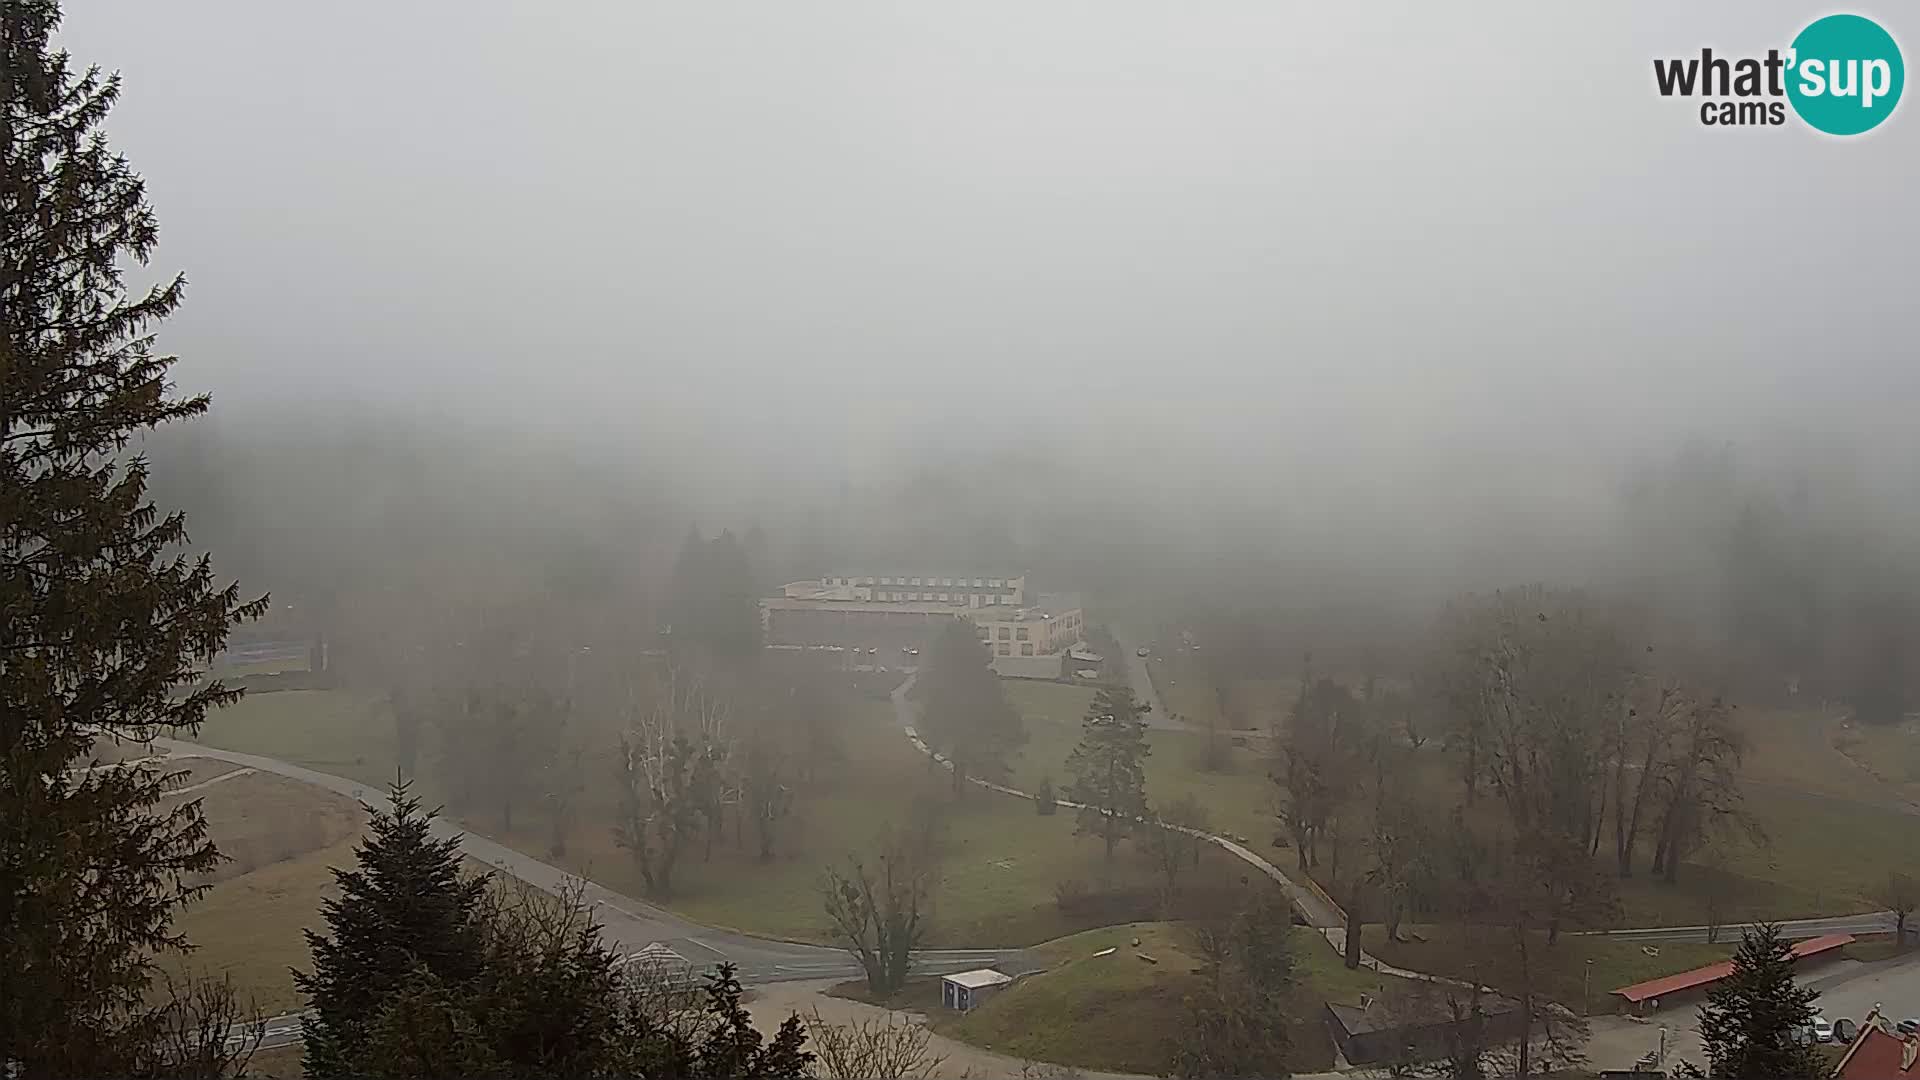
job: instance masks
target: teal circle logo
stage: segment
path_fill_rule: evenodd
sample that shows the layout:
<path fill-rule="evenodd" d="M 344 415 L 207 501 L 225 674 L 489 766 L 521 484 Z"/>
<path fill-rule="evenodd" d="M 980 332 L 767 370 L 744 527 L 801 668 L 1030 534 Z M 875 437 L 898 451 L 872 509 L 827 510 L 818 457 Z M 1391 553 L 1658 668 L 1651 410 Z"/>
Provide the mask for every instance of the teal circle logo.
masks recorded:
<path fill-rule="evenodd" d="M 1832 135 L 1847 136 L 1864 133 L 1882 123 L 1898 104 L 1904 85 L 1904 66 L 1899 47 L 1890 34 L 1874 21 L 1858 15 L 1838 14 L 1821 18 L 1805 27 L 1792 43 L 1787 95 L 1796 113 L 1813 128 Z"/>

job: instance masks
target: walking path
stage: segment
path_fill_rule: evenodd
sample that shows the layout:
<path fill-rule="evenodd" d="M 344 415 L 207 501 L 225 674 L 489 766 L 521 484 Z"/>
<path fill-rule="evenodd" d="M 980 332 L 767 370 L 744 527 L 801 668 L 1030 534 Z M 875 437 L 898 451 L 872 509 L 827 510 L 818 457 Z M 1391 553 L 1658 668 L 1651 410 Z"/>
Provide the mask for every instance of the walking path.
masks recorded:
<path fill-rule="evenodd" d="M 698 924 L 641 900 L 620 893 L 467 830 L 443 818 L 435 818 L 430 831 L 436 839 L 457 838 L 464 853 L 553 895 L 575 892 L 593 908 L 606 940 L 630 955 L 647 945 L 664 945 L 693 968 L 702 970 L 723 962 L 733 963 L 743 984 L 761 985 L 786 981 L 855 978 L 861 973 L 857 964 L 842 948 L 779 940 Z M 158 737 L 152 743 L 176 759 L 201 758 L 230 762 L 251 770 L 281 775 L 371 805 L 383 799 L 386 792 L 360 782 L 269 758 Z M 916 967 L 926 973 L 946 973 L 1002 963 L 1025 964 L 1028 955 L 1025 949 L 975 949 L 967 950 L 928 950 L 916 955 Z M 298 1038 L 298 1013 L 265 1020 L 263 1048 L 288 1044 Z M 207 783 L 236 775 L 231 771 Z"/>
<path fill-rule="evenodd" d="M 166 792 L 166 797 L 174 797 L 200 791 L 217 784 L 255 773 L 259 770 L 249 767 L 241 767 L 215 776 L 205 781 Z"/>
<path fill-rule="evenodd" d="M 929 1037 L 928 1052 L 944 1059 L 929 1076 L 946 1080 L 1031 1077 L 1035 1080 L 1147 1080 L 1136 1074 L 1102 1072 L 1075 1067 L 1040 1064 L 1000 1053 L 934 1032 Z M 769 1031 L 793 1012 L 808 1020 L 816 1010 L 827 1024 L 847 1024 L 884 1019 L 890 1014 L 897 1021 L 925 1023 L 925 1016 L 825 995 L 830 983 L 785 983 L 758 991 L 747 1006 L 758 1026 Z M 1353 1080 L 1350 1072 L 1292 1073 L 1296 1080 Z"/>
<path fill-rule="evenodd" d="M 1178 831 L 1223 848 L 1276 883 L 1305 921 L 1322 935 L 1336 951 L 1344 953 L 1346 941 L 1345 915 L 1317 888 L 1298 883 L 1272 863 L 1231 838 L 1190 827 L 1170 824 L 1153 819 L 1135 818 L 1141 824 Z M 897 721 L 913 746 L 951 772 L 954 764 L 922 740 L 915 724 L 915 707 L 907 697 L 917 677 L 910 677 L 891 693 Z M 1395 967 L 1362 950 L 1360 958 L 1361 965 L 1384 975 L 1472 988 L 1466 981 Z M 1031 801 L 1035 797 L 1028 792 L 977 777 L 967 777 L 969 782 L 979 787 Z M 1056 800 L 1057 805 L 1075 810 L 1085 808 L 1084 804 L 1062 798 Z"/>

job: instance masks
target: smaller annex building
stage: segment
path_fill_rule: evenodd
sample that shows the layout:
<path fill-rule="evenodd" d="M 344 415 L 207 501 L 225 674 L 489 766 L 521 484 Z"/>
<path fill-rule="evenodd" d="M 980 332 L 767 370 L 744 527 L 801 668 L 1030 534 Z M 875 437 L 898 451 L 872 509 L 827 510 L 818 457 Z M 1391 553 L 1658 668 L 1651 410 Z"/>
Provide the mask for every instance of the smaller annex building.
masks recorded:
<path fill-rule="evenodd" d="M 1012 976 L 991 968 L 982 968 L 942 977 L 942 998 L 944 1007 L 964 1012 L 975 1008 L 1001 989 L 1014 981 Z"/>
<path fill-rule="evenodd" d="M 1658 1008 L 1660 999 L 1703 993 L 1732 973 L 1733 963 L 1729 960 L 1615 989 L 1611 994 L 1622 999 L 1636 1012 L 1650 1011 Z M 1855 940 L 1850 934 L 1835 934 L 1812 938 L 1793 943 L 1791 953 L 1794 961 L 1831 954 Z"/>

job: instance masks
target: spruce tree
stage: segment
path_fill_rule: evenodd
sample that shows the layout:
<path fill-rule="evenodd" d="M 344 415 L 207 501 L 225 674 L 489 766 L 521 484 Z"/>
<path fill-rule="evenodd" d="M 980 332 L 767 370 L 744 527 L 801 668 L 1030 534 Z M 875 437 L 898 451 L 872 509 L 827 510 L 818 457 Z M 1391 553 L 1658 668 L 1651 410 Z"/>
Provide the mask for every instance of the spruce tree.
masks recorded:
<path fill-rule="evenodd" d="M 1817 991 L 1798 987 L 1793 981 L 1791 948 L 1776 926 L 1763 923 L 1747 932 L 1734 956 L 1732 973 L 1710 992 L 1708 1000 L 1699 1010 L 1699 1029 L 1709 1062 L 1709 1075 L 1720 1077 L 1814 1078 L 1826 1075 L 1811 1044 L 1798 1040 L 1798 1033 L 1812 1024 Z"/>
<path fill-rule="evenodd" d="M 933 748 L 945 754 L 953 764 L 953 791 L 958 798 L 967 777 L 988 769 L 1004 769 L 1006 756 L 1027 739 L 1019 715 L 1010 707 L 990 663 L 991 659 L 972 621 L 958 617 L 940 631 L 931 645 L 919 686 L 923 707 L 919 730 Z"/>
<path fill-rule="evenodd" d="M 219 652 L 233 623 L 262 613 L 265 600 L 241 603 L 236 586 L 218 587 L 208 558 L 186 558 L 184 518 L 159 511 L 147 497 L 148 465 L 126 449 L 135 437 L 163 423 L 201 414 L 207 397 L 175 397 L 166 378 L 175 358 L 155 353 L 153 331 L 180 303 L 185 279 L 177 276 L 143 292 L 129 291 L 122 271 L 148 260 L 158 228 L 140 177 L 109 147 L 101 128 L 120 91 L 119 77 L 75 68 L 49 41 L 61 18 L 54 0 L 9 0 L 0 6 L 0 1060 L 22 1075 L 111 1074 L 150 1054 L 152 1012 L 145 1003 L 158 953 L 186 945 L 170 925 L 174 910 L 198 891 L 187 883 L 218 861 L 196 802 L 157 812 L 166 774 L 152 766 L 86 770 L 96 735 L 184 734 L 238 694 L 215 682 L 197 686 L 197 666 Z"/>
<path fill-rule="evenodd" d="M 436 840 L 430 835 L 435 812 L 425 812 L 405 781 L 392 788 L 390 809 L 371 808 L 370 835 L 355 848 L 357 868 L 332 871 L 341 896 L 321 902 L 321 915 L 328 933 L 304 932 L 314 960 L 312 973 L 295 972 L 295 982 L 319 1015 L 307 1022 L 305 1067 L 308 1077 L 359 1075 L 370 1059 L 371 1027 L 401 987 L 421 988 L 423 973 L 434 987 L 466 988 L 473 983 L 483 964 L 483 932 L 477 916 L 488 885 L 486 876 L 462 877 L 458 838 Z"/>
<path fill-rule="evenodd" d="M 1065 762 L 1073 780 L 1066 789 L 1067 799 L 1084 804 L 1077 816 L 1076 835 L 1100 835 L 1105 845 L 1105 858 L 1111 861 L 1117 841 L 1129 835 L 1137 817 L 1147 814 L 1143 760 L 1150 754 L 1134 696 L 1130 688 L 1116 687 L 1098 691 L 1083 722 L 1083 736 Z"/>

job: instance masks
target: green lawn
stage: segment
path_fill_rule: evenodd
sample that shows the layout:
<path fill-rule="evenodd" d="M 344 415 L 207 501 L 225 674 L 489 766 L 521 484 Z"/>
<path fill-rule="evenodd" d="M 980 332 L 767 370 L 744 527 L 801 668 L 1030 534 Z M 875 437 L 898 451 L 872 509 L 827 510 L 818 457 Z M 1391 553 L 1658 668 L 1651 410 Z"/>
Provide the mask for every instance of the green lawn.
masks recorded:
<path fill-rule="evenodd" d="M 964 1017 L 934 1011 L 937 1029 L 957 1039 L 1016 1056 L 1083 1068 L 1155 1074 L 1166 1071 L 1173 1047 L 1187 1023 L 1184 997 L 1198 986 L 1197 961 L 1187 928 L 1179 924 L 1152 922 L 1100 928 L 1048 943 L 1037 949 L 1052 965 L 1045 972 L 1025 978 Z M 1294 1068 L 1304 1070 L 1328 1068 L 1333 1058 L 1321 1016 L 1325 1001 L 1356 1002 L 1360 993 L 1378 993 L 1401 980 L 1345 969 L 1324 939 L 1304 928 L 1295 928 L 1291 937 L 1298 985 L 1288 1010 L 1295 1046 Z M 1150 963 L 1138 958 L 1143 952 L 1158 962 Z M 1105 956 L 1094 955 L 1110 947 L 1117 951 Z"/>
<path fill-rule="evenodd" d="M 819 885 L 823 867 L 857 851 L 869 851 L 876 834 L 889 823 L 904 823 L 916 798 L 946 808 L 946 836 L 940 848 L 931 945 L 1017 947 L 1085 928 L 1095 916 L 1073 917 L 1058 910 L 1055 887 L 1068 879 L 1131 894 L 1150 894 L 1155 882 L 1149 868 L 1124 844 L 1112 863 L 1105 863 L 1098 840 L 1074 836 L 1072 815 L 1038 816 L 1032 802 L 970 788 L 961 804 L 953 806 L 947 777 L 929 773 L 923 760 L 900 740 L 904 752 L 889 765 L 856 766 L 803 796 L 792 832 L 773 861 L 761 863 L 723 841 L 708 862 L 701 847 L 684 856 L 668 906 L 701 922 L 798 940 L 828 941 L 829 928 L 821 912 Z M 605 828 L 576 830 L 565 862 L 620 891 L 642 896 L 644 885 L 625 853 L 615 848 Z M 1235 883 L 1242 867 L 1224 853 L 1209 851 L 1193 885 L 1217 891 Z M 543 851 L 545 826 L 534 824 L 504 839 L 516 847 Z"/>
<path fill-rule="evenodd" d="M 947 822 L 940 861 L 932 944 L 961 946 L 1025 945 L 1086 928 L 1099 915 L 1065 915 L 1056 904 L 1056 885 L 1069 880 L 1132 898 L 1118 908 L 1137 918 L 1154 914 L 1152 870 L 1126 844 L 1108 864 L 1096 839 L 1074 837 L 1072 815 L 1039 816 L 1031 802 L 970 788 L 955 806 L 946 773 L 935 774 L 900 734 L 888 702 L 867 700 L 851 705 L 842 733 L 848 756 L 802 792 L 768 863 L 756 859 L 750 834 L 741 847 L 729 828 L 709 856 L 699 840 L 680 857 L 667 905 L 699 921 L 792 939 L 824 941 L 828 933 L 817 892 L 822 869 L 856 851 L 871 851 L 881 830 L 909 822 L 916 802 L 941 807 Z M 208 744 L 259 753 L 375 783 L 391 778 L 392 724 L 383 702 L 342 690 L 255 694 L 212 718 L 199 737 Z M 638 897 L 645 885 L 628 854 L 614 844 L 611 833 L 617 802 L 612 769 L 589 763 L 585 793 L 563 857 L 550 854 L 551 828 L 542 808 L 523 808 L 506 834 L 492 813 L 454 814 L 471 828 Z M 1225 854 L 1209 849 L 1189 891 L 1201 905 L 1236 883 L 1245 869 Z M 1083 707 L 1084 689 L 1033 683 L 1034 701 L 1073 712 Z M 435 798 L 432 736 L 422 751 L 422 791 Z M 611 746 L 613 731 L 595 733 Z"/>
<path fill-rule="evenodd" d="M 1041 819 L 1028 802 L 973 789 L 953 808 L 948 782 L 901 738 L 886 701 L 864 700 L 851 705 L 842 730 L 849 756 L 803 792 L 769 863 L 761 863 L 725 835 L 709 860 L 701 843 L 683 855 L 668 905 L 702 921 L 797 939 L 824 940 L 817 890 L 822 866 L 869 847 L 882 828 L 907 822 L 917 800 L 948 808 L 934 940 L 945 945 L 1017 945 L 1039 941 L 1096 924 L 1059 912 L 1055 887 L 1071 878 L 1097 890 L 1144 894 L 1153 888 L 1149 870 L 1127 844 L 1109 865 L 1095 840 L 1074 837 L 1071 813 Z M 1618 884 L 1624 925 L 1697 924 L 1716 889 L 1727 921 L 1849 912 L 1871 906 L 1864 894 L 1884 870 L 1884 851 L 1909 849 L 1920 834 L 1920 819 L 1872 804 L 1755 784 L 1748 803 L 1771 838 L 1768 848 L 1732 848 L 1719 869 L 1687 864 L 1674 887 L 1642 875 Z M 383 700 L 345 690 L 260 693 L 212 716 L 199 737 L 210 744 L 266 754 L 373 783 L 392 778 L 392 722 Z M 1201 733 L 1150 731 L 1147 794 L 1157 806 L 1191 792 L 1208 810 L 1215 828 L 1242 835 L 1284 869 L 1293 870 L 1293 852 L 1273 848 L 1272 785 L 1264 752 L 1236 747 L 1227 772 L 1200 771 Z M 1030 740 L 1011 763 L 1011 782 L 1030 791 L 1045 774 L 1065 788 L 1064 760 L 1076 741 L 1090 689 L 1061 684 L 1009 682 L 1008 695 L 1026 720 Z M 587 790 L 562 863 L 631 895 L 642 895 L 640 875 L 609 834 L 616 803 L 611 769 L 590 758 Z M 511 834 L 502 836 L 492 814 L 466 815 L 467 825 L 531 853 L 547 856 L 552 832 L 540 809 L 521 809 Z M 1819 758 L 1822 731 L 1789 718 L 1771 722 L 1808 734 L 1807 783 L 1834 788 L 1853 766 L 1831 747 Z M 1416 783 L 1433 791 L 1436 804 L 1450 806 L 1458 791 L 1448 757 L 1420 754 Z M 1202 891 L 1233 880 L 1246 870 L 1210 847 Z M 436 798 L 434 748 L 422 749 L 421 792 Z M 1769 752 L 1756 756 L 1755 771 L 1771 778 L 1787 765 Z M 1155 914 L 1143 902 L 1117 908 L 1133 919 Z M 1325 860 L 1313 873 L 1327 886 L 1332 864 Z M 1361 857 L 1351 851 L 1341 869 L 1349 873 Z M 593 736 L 611 747 L 612 728 Z"/>
<path fill-rule="evenodd" d="M 1579 1013 L 1589 985 L 1592 1013 L 1612 1013 L 1618 1000 L 1608 996 L 1613 989 L 1716 962 L 1731 956 L 1731 945 L 1661 943 L 1653 945 L 1605 937 L 1564 935 L 1552 946 L 1546 945 L 1544 933 L 1531 936 L 1528 960 L 1535 990 Z M 1522 986 L 1518 952 L 1507 933 L 1497 928 L 1480 926 L 1427 926 L 1403 928 L 1424 940 L 1389 944 L 1382 927 L 1371 925 L 1363 928 L 1362 939 L 1365 949 L 1385 962 L 1408 969 L 1480 982 L 1512 995 Z M 1587 962 L 1593 960 L 1589 984 Z"/>
<path fill-rule="evenodd" d="M 186 907 L 175 924 L 197 947 L 184 957 L 167 956 L 162 965 L 171 972 L 230 976 L 243 997 L 250 997 L 267 1016 L 302 1008 L 304 1002 L 294 988 L 288 967 L 310 970 L 311 956 L 300 931 L 303 927 L 319 928 L 318 903 L 324 897 L 336 895 L 329 866 L 352 866 L 352 848 L 358 838 L 342 841 L 216 884 L 200 899 Z"/>
<path fill-rule="evenodd" d="M 1228 770 L 1210 773 L 1199 768 L 1205 737 L 1204 733 L 1152 730 L 1148 732 L 1147 792 L 1150 805 L 1164 805 L 1191 793 L 1207 808 L 1215 827 L 1247 836 L 1257 846 L 1265 846 L 1275 830 L 1270 806 L 1273 789 L 1264 757 L 1249 748 L 1230 748 Z M 1044 684 L 1010 684 L 1009 698 L 1027 722 L 1028 740 L 1012 763 L 1011 786 L 1033 791 L 1043 777 L 1051 777 L 1057 790 L 1063 790 L 1068 780 L 1064 762 L 1082 735 L 1081 721 L 1092 692 L 1082 688 Z"/>
<path fill-rule="evenodd" d="M 385 784 L 394 778 L 394 728 L 391 713 L 383 699 L 346 690 L 297 690 L 246 694 L 236 705 L 211 713 L 194 740 L 209 745 L 271 757 L 372 784 Z"/>

